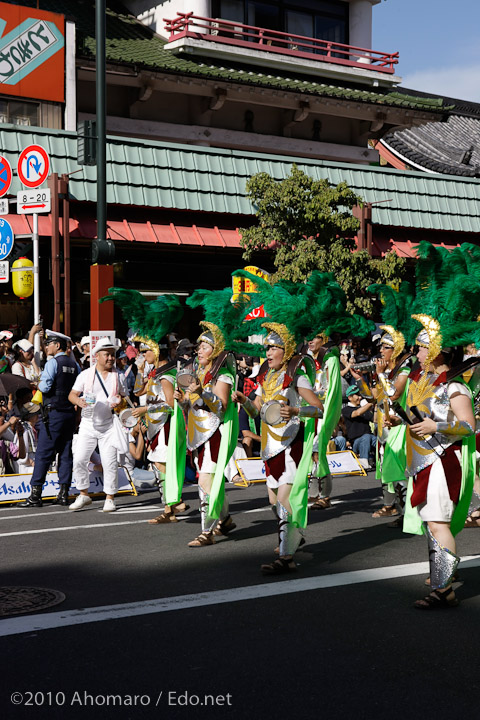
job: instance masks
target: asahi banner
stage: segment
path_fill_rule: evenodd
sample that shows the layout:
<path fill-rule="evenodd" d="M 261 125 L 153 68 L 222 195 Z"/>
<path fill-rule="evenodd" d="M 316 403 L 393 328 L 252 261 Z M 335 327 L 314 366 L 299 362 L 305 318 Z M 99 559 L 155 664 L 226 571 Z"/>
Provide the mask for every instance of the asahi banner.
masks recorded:
<path fill-rule="evenodd" d="M 31 474 L 17 474 L 13 475 L 0 475 L 0 504 L 19 502 L 25 499 L 30 495 L 31 489 L 30 482 L 31 478 Z M 126 468 L 120 467 L 118 470 L 118 493 L 128 493 L 137 494 L 135 487 Z M 55 498 L 59 491 L 58 477 L 56 472 L 48 472 L 43 488 L 42 498 Z M 103 493 L 103 472 L 94 471 L 90 473 L 90 482 L 89 493 L 93 495 Z M 70 490 L 70 496 L 75 497 L 79 492 L 73 484 Z"/>
<path fill-rule="evenodd" d="M 0 82 L 2 94 L 63 103 L 65 97 L 64 86 L 64 49 L 65 43 L 64 16 L 58 14 L 27 7 L 0 2 Z"/>

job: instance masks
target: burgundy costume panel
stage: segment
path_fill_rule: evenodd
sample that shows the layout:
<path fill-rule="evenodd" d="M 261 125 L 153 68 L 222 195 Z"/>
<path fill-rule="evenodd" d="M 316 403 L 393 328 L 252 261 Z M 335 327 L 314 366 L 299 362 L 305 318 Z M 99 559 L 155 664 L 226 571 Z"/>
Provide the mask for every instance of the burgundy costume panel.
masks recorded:
<path fill-rule="evenodd" d="M 210 443 L 210 453 L 212 462 L 217 463 L 218 459 L 219 452 L 221 440 L 221 435 L 219 427 L 215 432 L 210 438 L 208 442 Z M 198 449 L 197 452 L 199 472 L 202 472 L 203 460 L 204 459 L 205 445 L 207 443 L 203 443 Z"/>
<path fill-rule="evenodd" d="M 285 451 L 282 452 L 270 459 L 265 461 L 266 475 L 268 476 L 272 475 L 274 479 L 278 480 L 285 471 Z M 297 466 L 301 459 L 303 452 L 304 430 L 304 426 L 302 422 L 297 435 L 290 447 L 291 456 Z"/>
<path fill-rule="evenodd" d="M 455 451 L 461 449 L 461 443 L 454 443 L 447 448 L 441 458 L 442 465 L 444 470 L 450 497 L 453 503 L 457 504 L 459 498 L 461 486 L 462 472 L 461 464 L 455 455 Z M 411 506 L 415 507 L 426 501 L 429 478 L 432 464 L 419 472 L 413 480 L 414 489 L 411 498 Z"/>

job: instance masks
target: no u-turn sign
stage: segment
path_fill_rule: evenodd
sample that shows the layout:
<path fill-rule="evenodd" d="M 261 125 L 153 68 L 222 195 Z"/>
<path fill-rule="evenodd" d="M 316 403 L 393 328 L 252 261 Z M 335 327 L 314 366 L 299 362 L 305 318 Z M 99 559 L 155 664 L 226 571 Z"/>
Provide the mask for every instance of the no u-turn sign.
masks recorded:
<path fill-rule="evenodd" d="M 42 146 L 36 145 L 30 145 L 23 150 L 19 158 L 17 166 L 18 176 L 23 185 L 29 188 L 35 188 L 41 185 L 46 179 L 48 175 L 50 167 L 50 162 L 48 153 Z"/>

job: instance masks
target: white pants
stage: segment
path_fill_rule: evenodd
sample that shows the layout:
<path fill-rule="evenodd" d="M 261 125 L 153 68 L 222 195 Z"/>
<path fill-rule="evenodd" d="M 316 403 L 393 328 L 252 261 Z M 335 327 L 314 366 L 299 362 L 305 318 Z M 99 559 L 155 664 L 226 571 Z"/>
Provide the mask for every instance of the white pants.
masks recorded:
<path fill-rule="evenodd" d="M 94 428 L 92 421 L 82 419 L 74 449 L 73 458 L 73 477 L 76 488 L 80 490 L 87 490 L 90 483 L 88 465 L 92 454 L 98 444 L 101 461 L 103 469 L 104 493 L 114 495 L 118 489 L 118 469 L 117 450 L 114 446 L 115 434 L 113 426 L 103 430 Z"/>

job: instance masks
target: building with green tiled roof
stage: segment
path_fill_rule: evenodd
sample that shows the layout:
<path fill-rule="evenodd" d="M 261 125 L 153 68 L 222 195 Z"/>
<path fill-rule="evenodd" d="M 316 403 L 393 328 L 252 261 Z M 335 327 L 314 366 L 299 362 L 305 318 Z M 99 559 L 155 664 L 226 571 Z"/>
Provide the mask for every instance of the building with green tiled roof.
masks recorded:
<path fill-rule="evenodd" d="M 320 3 L 323 9 L 298 12 L 304 6 L 297 2 L 294 14 L 287 2 L 276 2 L 281 11 L 276 21 L 259 27 L 261 6 L 253 0 L 236 0 L 238 15 L 230 17 L 221 0 L 195 0 L 187 8 L 193 15 L 175 14 L 180 4 L 129 0 L 108 0 L 106 21 L 108 166 L 107 191 L 109 235 L 117 245 L 119 283 L 149 292 L 162 290 L 187 294 L 201 281 L 207 286 L 221 287 L 241 261 L 238 228 L 255 221 L 253 209 L 245 195 L 245 183 L 254 172 L 265 171 L 282 180 L 289 172 L 293 161 L 315 178 L 327 177 L 333 184 L 345 180 L 372 208 L 361 220 L 373 229 L 372 253 L 380 254 L 391 249 L 409 256 L 413 244 L 424 237 L 448 242 L 478 231 L 477 188 L 465 181 L 426 179 L 419 173 L 394 173 L 375 167 L 379 156 L 372 143 L 399 127 L 413 127 L 448 117 L 449 107 L 442 99 L 410 94 L 399 86 L 396 53 L 377 53 L 368 42 L 371 23 L 366 2 L 339 0 Z M 77 122 L 95 118 L 95 20 L 93 0 L 40 0 L 40 10 L 65 15 L 65 96 L 62 102 L 46 99 L 34 89 L 24 97 L 11 97 L 5 84 L 0 99 L 0 152 L 15 165 L 16 154 L 29 142 L 45 143 L 52 157 L 52 171 L 68 178 L 68 194 L 60 197 L 60 220 L 40 216 L 41 260 L 45 278 L 50 276 L 50 257 L 58 271 L 63 268 L 61 254 L 50 249 L 50 240 L 57 232 L 61 244 L 69 234 L 71 263 L 72 326 L 88 328 L 89 246 L 95 235 L 96 168 L 77 164 Z M 30 222 L 27 216 L 13 216 L 19 252 L 29 253 Z M 50 289 L 42 284 L 44 314 L 48 321 Z M 34 17 L 38 0 L 23 0 Z M 300 31 L 311 19 L 313 31 L 307 38 Z M 267 267 L 271 259 L 264 255 L 258 262 Z M 20 189 L 15 178 L 11 192 Z M 61 217 L 68 210 L 68 224 Z"/>

